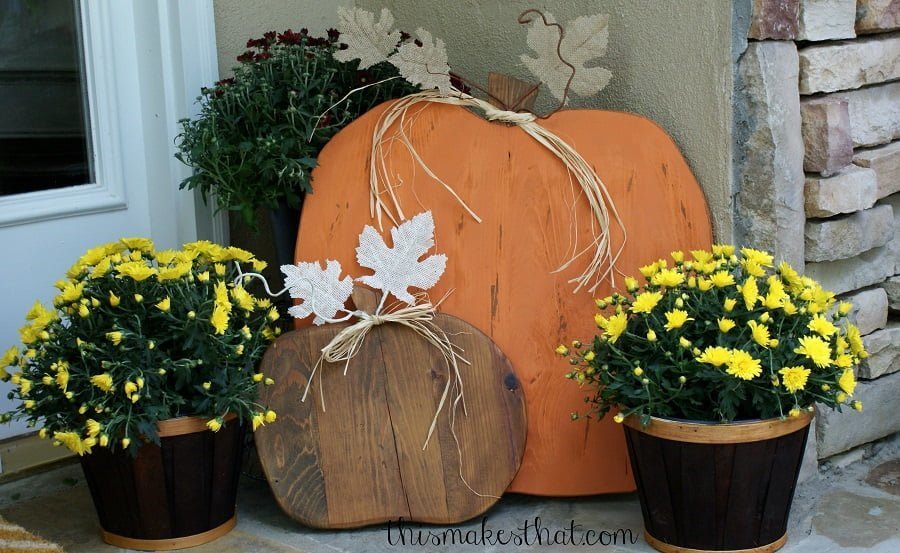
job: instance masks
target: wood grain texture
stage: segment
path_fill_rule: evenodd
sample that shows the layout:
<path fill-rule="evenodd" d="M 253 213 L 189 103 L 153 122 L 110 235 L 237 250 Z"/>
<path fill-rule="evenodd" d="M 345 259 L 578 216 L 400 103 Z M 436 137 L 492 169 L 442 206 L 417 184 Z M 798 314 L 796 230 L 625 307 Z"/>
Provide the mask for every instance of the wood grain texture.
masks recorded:
<path fill-rule="evenodd" d="M 664 551 L 711 551 L 716 550 L 773 551 L 773 545 L 782 541 L 787 529 L 788 516 L 805 446 L 809 425 L 808 419 L 805 426 L 788 434 L 776 435 L 756 442 L 724 443 L 700 443 L 675 441 L 651 434 L 638 427 L 625 426 L 625 431 L 634 466 L 646 532 L 665 546 Z M 727 425 L 714 425 L 725 434 L 732 434 Z"/>
<path fill-rule="evenodd" d="M 584 391 L 563 378 L 569 366 L 552 352 L 558 343 L 589 339 L 595 334 L 593 297 L 584 290 L 575 295 L 569 281 L 580 273 L 587 260 L 557 274 L 551 273 L 573 252 L 587 246 L 591 232 L 591 215 L 561 163 L 520 129 L 505 124 L 490 123 L 456 106 L 432 105 L 410 111 L 408 135 L 423 160 L 485 220 L 480 225 L 438 184 L 430 179 L 398 141 L 392 146 L 388 166 L 407 217 L 431 208 L 436 226 L 436 251 L 448 254 L 448 270 L 430 294 L 434 299 L 455 288 L 440 310 L 469 322 L 490 336 L 516 368 L 526 397 L 529 425 L 525 457 L 510 491 L 546 495 L 578 495 L 634 490 L 622 432 L 611 420 L 570 422 L 570 412 L 585 410 Z M 637 268 L 675 249 L 708 248 L 712 239 L 710 219 L 703 194 L 674 142 L 656 124 L 634 115 L 594 110 L 561 111 L 540 123 L 578 150 L 605 183 L 624 221 L 629 240 L 617 267 L 626 274 L 637 274 Z M 369 274 L 356 263 L 355 248 L 364 224 L 375 224 L 369 213 L 368 158 L 374 126 L 383 105 L 352 123 L 331 140 L 320 155 L 313 176 L 314 193 L 308 196 L 301 216 L 296 260 L 338 259 L 349 275 Z M 597 298 L 612 293 L 608 283 L 597 289 Z M 614 243 L 621 243 L 621 232 L 613 228 Z"/>
<path fill-rule="evenodd" d="M 497 497 L 480 497 L 465 487 L 460 472 L 472 488 L 483 495 L 500 496 L 519 468 L 525 441 L 525 409 L 521 389 L 508 361 L 485 335 L 467 323 L 440 313 L 434 320 L 462 350 L 470 365 L 460 365 L 468 417 L 460 404 L 453 423 L 459 443 L 459 451 L 451 433 L 452 397 L 439 415 L 437 428 L 426 450 L 421 449 L 450 373 L 439 351 L 409 329 L 390 323 L 371 329 L 358 356 L 351 361 L 345 377 L 342 364 L 323 364 L 304 403 L 300 401 L 309 375 L 326 343 L 346 325 L 312 327 L 287 333 L 274 342 L 262 360 L 262 371 L 280 384 L 264 388 L 261 400 L 279 413 L 278 423 L 259 428 L 255 435 L 261 463 L 279 505 L 288 515 L 306 525 L 321 528 L 352 528 L 398 519 L 447 524 L 464 521 L 486 511 L 497 501 Z M 321 393 L 325 398 L 325 411 L 321 406 Z"/>
<path fill-rule="evenodd" d="M 213 539 L 234 526 L 225 524 L 234 518 L 235 504 L 243 443 L 244 427 L 234 419 L 215 434 L 201 424 L 203 431 L 162 437 L 160 445 L 144 444 L 135 458 L 120 449 L 113 452 L 106 448 L 95 448 L 92 454 L 81 457 L 80 461 L 98 514 L 104 540 L 110 543 L 140 543 L 154 549 L 172 549 L 175 545 L 185 543 L 196 545 Z M 192 426 L 188 421 L 179 421 L 177 426 L 188 428 Z M 207 419 L 197 418 L 201 423 Z"/>

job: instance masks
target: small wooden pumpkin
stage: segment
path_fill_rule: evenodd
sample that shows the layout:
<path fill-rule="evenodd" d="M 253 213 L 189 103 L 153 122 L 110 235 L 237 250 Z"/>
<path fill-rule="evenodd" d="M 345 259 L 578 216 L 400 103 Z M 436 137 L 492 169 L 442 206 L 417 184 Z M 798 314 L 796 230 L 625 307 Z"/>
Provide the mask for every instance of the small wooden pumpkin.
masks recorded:
<path fill-rule="evenodd" d="M 563 272 L 552 272 L 574 253 L 590 247 L 593 217 L 561 162 L 516 126 L 490 122 L 460 107 L 434 104 L 412 110 L 405 131 L 419 156 L 435 174 L 451 186 L 485 222 L 478 224 L 443 187 L 435 184 L 401 142 L 391 144 L 386 166 L 407 213 L 427 208 L 435 212 L 437 247 L 453 259 L 440 283 L 429 292 L 436 298 L 453 289 L 440 311 L 463 318 L 492 338 L 514 365 L 526 396 L 529 425 L 525 457 L 510 491 L 544 495 L 577 495 L 634 490 L 623 433 L 611 420 L 570 422 L 571 412 L 586 411 L 583 391 L 564 377 L 569 368 L 553 351 L 559 343 L 578 337 L 586 341 L 596 335 L 594 298 L 584 290 L 574 295 L 571 280 L 584 269 L 576 262 Z M 636 115 L 598 110 L 565 110 L 539 122 L 577 150 L 603 180 L 627 230 L 628 241 L 616 267 L 625 274 L 636 274 L 640 263 L 678 249 L 708 248 L 712 240 L 711 223 L 703 193 L 672 139 L 657 124 Z M 331 252 L 348 252 L 336 257 L 351 274 L 359 269 L 352 254 L 360 223 L 370 223 L 369 169 L 373 130 L 386 105 L 381 105 L 344 129 L 323 149 L 313 176 L 315 192 L 307 199 L 301 217 L 296 255 L 297 260 L 324 258 Z M 610 229 L 614 245 L 623 242 L 621 230 L 613 224 Z M 594 294 L 599 299 L 614 291 L 605 283 Z"/>
<path fill-rule="evenodd" d="M 524 401 L 519 383 L 506 357 L 488 337 L 467 323 L 449 315 L 437 314 L 433 322 L 450 336 L 470 365 L 459 365 L 464 385 L 465 415 L 462 403 L 455 410 L 449 398 L 427 449 L 422 447 L 449 376 L 448 367 L 439 351 L 414 332 L 398 324 L 383 324 L 372 329 L 344 375 L 344 365 L 325 363 L 316 375 L 305 403 L 300 400 L 321 350 L 347 323 L 305 328 L 287 333 L 273 343 L 262 360 L 262 370 L 279 384 L 263 388 L 261 400 L 279 413 L 278 422 L 256 430 L 256 441 L 262 465 L 279 506 L 291 517 L 308 526 L 320 528 L 353 528 L 397 519 L 444 524 L 458 523 L 483 513 L 498 500 L 518 470 L 524 448 L 525 432 Z M 358 290 L 353 295 L 358 308 L 373 313 L 376 301 Z M 320 389 L 325 398 L 325 411 L 321 406 Z"/>

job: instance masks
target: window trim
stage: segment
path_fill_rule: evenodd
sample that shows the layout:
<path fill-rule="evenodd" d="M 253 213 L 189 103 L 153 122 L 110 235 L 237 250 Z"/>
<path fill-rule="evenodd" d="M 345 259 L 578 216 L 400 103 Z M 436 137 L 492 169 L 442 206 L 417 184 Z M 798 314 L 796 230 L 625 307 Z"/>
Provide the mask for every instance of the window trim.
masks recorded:
<path fill-rule="evenodd" d="M 127 203 L 120 145 L 119 106 L 116 95 L 117 67 L 111 53 L 116 51 L 124 33 L 115 33 L 110 2 L 78 2 L 83 46 L 84 83 L 87 99 L 88 124 L 91 144 L 89 160 L 93 169 L 94 182 L 75 186 L 31 192 L 0 197 L 0 227 L 32 223 L 60 218 L 127 209 Z"/>

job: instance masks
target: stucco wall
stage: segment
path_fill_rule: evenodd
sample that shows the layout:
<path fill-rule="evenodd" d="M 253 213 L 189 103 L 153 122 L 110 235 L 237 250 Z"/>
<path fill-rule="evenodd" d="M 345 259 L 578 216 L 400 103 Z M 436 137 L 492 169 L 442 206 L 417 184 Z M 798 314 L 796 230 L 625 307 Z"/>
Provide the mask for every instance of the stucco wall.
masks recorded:
<path fill-rule="evenodd" d="M 529 79 L 519 61 L 519 55 L 526 52 L 526 29 L 515 22 L 521 12 L 531 7 L 549 10 L 561 23 L 583 14 L 601 12 L 610 14 L 610 37 L 608 53 L 599 63 L 613 72 L 611 83 L 595 98 L 574 100 L 573 105 L 634 112 L 656 121 L 674 137 L 704 189 L 709 201 L 718 240 L 732 240 L 731 99 L 732 84 L 731 5 L 720 0 L 571 0 L 565 3 L 528 0 L 327 0 L 215 0 L 220 69 L 226 71 L 234 57 L 242 51 L 247 38 L 261 35 L 265 30 L 306 27 L 319 32 L 336 22 L 335 7 L 354 4 L 374 12 L 388 6 L 397 18 L 397 27 L 412 31 L 421 26 L 446 42 L 451 67 L 471 80 L 486 84 L 488 71 L 498 71 Z M 537 107 L 545 108 L 550 98 L 546 91 Z"/>

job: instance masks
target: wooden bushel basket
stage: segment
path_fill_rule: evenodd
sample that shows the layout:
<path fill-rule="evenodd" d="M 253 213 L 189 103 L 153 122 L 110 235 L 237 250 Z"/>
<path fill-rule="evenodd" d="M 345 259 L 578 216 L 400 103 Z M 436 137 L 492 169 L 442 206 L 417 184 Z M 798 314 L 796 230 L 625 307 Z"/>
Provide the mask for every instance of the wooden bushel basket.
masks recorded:
<path fill-rule="evenodd" d="M 245 427 L 231 415 L 221 429 L 214 433 L 205 426 L 206 418 L 184 417 L 157 423 L 162 445 L 144 444 L 135 458 L 120 449 L 113 452 L 105 448 L 95 448 L 93 453 L 81 457 L 81 463 L 100 522 L 102 539 L 107 543 L 123 548 L 143 550 L 170 550 L 191 547 L 212 541 L 231 530 L 236 523 L 235 505 Z"/>
<path fill-rule="evenodd" d="M 645 429 L 635 417 L 627 417 L 624 423 L 626 439 L 637 485 L 645 528 L 645 538 L 651 546 L 663 552 L 732 551 L 761 553 L 775 551 L 786 543 L 788 516 L 802 460 L 812 414 L 804 413 L 799 417 L 730 424 L 694 423 L 654 418 Z"/>

